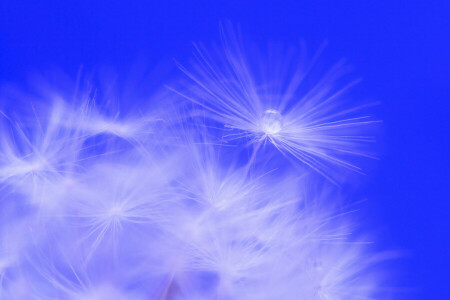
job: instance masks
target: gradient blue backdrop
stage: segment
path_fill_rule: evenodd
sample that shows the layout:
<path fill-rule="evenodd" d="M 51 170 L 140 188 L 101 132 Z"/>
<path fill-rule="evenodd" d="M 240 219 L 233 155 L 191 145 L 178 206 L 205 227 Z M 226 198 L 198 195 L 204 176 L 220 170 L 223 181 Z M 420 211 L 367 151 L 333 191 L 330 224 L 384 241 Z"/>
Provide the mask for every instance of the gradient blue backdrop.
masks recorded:
<path fill-rule="evenodd" d="M 444 1 L 183 1 L 33 1 L 2 0 L 0 15 L 0 82 L 24 83 L 31 71 L 47 71 L 56 66 L 74 77 L 82 63 L 88 70 L 105 65 L 124 71 L 141 58 L 147 60 L 151 69 L 160 61 L 174 57 L 183 60 L 191 54 L 191 41 L 205 41 L 218 40 L 218 21 L 227 19 L 241 26 L 244 36 L 257 41 L 280 40 L 293 45 L 302 37 L 313 50 L 323 41 L 328 41 L 327 53 L 335 57 L 346 57 L 364 81 L 359 89 L 369 98 L 381 101 L 379 116 L 384 120 L 381 158 L 376 167 L 370 171 L 362 193 L 369 196 L 362 213 L 378 235 L 380 248 L 402 250 L 404 256 L 391 266 L 393 271 L 402 277 L 398 285 L 413 289 L 398 299 L 450 299 L 449 216 L 450 157 L 449 136 L 449 79 L 450 14 L 449 3 Z"/>

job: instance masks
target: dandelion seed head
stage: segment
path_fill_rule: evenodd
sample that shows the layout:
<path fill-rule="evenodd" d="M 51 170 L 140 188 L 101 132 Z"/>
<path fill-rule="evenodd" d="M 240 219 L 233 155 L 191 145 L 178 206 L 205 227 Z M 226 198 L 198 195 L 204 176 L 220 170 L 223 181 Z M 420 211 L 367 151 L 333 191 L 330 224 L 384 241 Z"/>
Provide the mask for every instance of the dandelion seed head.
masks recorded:
<path fill-rule="evenodd" d="M 273 109 L 269 109 L 264 112 L 264 114 L 262 118 L 262 128 L 263 132 L 267 135 L 275 135 L 281 131 L 283 127 L 283 118 L 279 111 Z"/>
<path fill-rule="evenodd" d="M 306 299 L 324 300 L 351 299 L 377 299 L 378 276 L 370 269 L 374 260 L 362 241 L 350 237 L 346 210 L 335 210 L 334 198 L 317 176 L 309 177 L 309 171 L 299 176 L 295 164 L 284 169 L 267 163 L 273 157 L 274 164 L 289 155 L 322 173 L 334 166 L 352 167 L 346 156 L 359 153 L 354 144 L 367 140 L 358 131 L 367 122 L 365 117 L 353 116 L 353 108 L 340 110 L 337 102 L 342 91 L 332 89 L 339 67 L 310 88 L 304 85 L 304 70 L 292 64 L 295 74 L 280 67 L 291 63 L 274 59 L 282 74 L 253 70 L 254 63 L 247 64 L 244 57 L 233 39 L 222 58 L 217 61 L 205 52 L 198 52 L 200 60 L 192 72 L 186 71 L 197 86 L 187 90 L 198 94 L 186 95 L 196 106 L 174 107 L 181 115 L 181 119 L 168 108 L 180 104 L 176 96 L 159 110 L 127 110 L 125 103 L 114 108 L 98 94 L 99 102 L 83 99 L 71 105 L 61 102 L 18 120 L 7 118 L 9 124 L 0 128 L 0 189 L 0 211 L 0 238 L 0 299 L 67 299 L 78 300 L 165 299 L 169 300 L 204 299 L 241 300 Z M 266 150 L 259 146 L 267 141 L 275 146 Z M 310 183 L 317 178 L 320 189 L 310 188 Z M 18 226 L 9 219 L 19 219 Z M 250 144 L 257 144 L 251 153 Z M 256 61 L 263 66 L 266 60 Z"/>
<path fill-rule="evenodd" d="M 231 29 L 229 33 L 224 31 L 221 47 L 210 51 L 204 47 L 196 47 L 196 59 L 190 67 L 180 67 L 191 80 L 191 84 L 187 83 L 179 93 L 194 104 L 204 110 L 203 114 L 191 113 L 189 117 L 205 119 L 212 124 L 218 122 L 232 130 L 223 137 L 228 141 L 237 142 L 248 140 L 248 145 L 266 140 L 277 146 L 270 151 L 279 151 L 287 158 L 292 158 L 315 171 L 332 182 L 339 184 L 340 169 L 361 173 L 361 157 L 373 158 L 374 154 L 369 145 L 374 141 L 374 132 L 377 122 L 366 110 L 372 104 L 349 100 L 347 92 L 359 81 L 348 78 L 346 74 L 348 67 L 341 61 L 325 69 L 317 62 L 318 56 L 314 56 L 308 59 L 303 49 L 299 49 L 298 57 L 305 56 L 305 61 L 293 57 L 290 49 L 269 49 L 261 56 L 243 43 Z M 255 154 L 251 162 L 255 162 L 261 157 Z M 275 67 L 279 72 L 272 72 Z"/>

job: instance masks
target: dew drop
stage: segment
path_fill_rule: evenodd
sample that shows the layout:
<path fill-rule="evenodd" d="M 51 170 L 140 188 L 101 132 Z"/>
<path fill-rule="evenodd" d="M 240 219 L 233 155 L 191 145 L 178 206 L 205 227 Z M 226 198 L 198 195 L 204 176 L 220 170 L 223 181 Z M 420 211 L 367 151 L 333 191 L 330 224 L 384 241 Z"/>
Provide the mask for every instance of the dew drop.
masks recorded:
<path fill-rule="evenodd" d="M 264 133 L 270 135 L 278 133 L 282 128 L 283 125 L 282 120 L 282 115 L 276 110 L 275 110 L 270 109 L 265 111 L 263 116 L 262 123 L 262 129 Z"/>

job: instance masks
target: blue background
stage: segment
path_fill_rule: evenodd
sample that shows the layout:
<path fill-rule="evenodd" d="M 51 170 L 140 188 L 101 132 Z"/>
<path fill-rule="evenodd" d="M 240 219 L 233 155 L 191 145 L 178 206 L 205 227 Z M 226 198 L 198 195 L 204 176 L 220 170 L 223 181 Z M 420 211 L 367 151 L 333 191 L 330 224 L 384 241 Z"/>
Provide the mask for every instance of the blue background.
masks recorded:
<path fill-rule="evenodd" d="M 281 40 L 287 44 L 294 44 L 302 38 L 314 49 L 323 41 L 328 41 L 327 52 L 336 57 L 346 57 L 355 69 L 355 73 L 364 79 L 360 88 L 368 98 L 382 101 L 379 115 L 384 120 L 381 159 L 369 173 L 362 193 L 368 196 L 369 201 L 364 204 L 362 214 L 367 215 L 367 221 L 378 234 L 380 248 L 400 250 L 403 255 L 390 269 L 402 279 L 394 284 L 412 290 L 403 294 L 397 299 L 450 299 L 449 216 L 449 113 L 449 70 L 450 11 L 448 3 L 437 1 L 175 1 L 71 1 L 21 1 L 5 0 L 1 2 L 0 21 L 0 83 L 24 83 L 30 72 L 48 70 L 55 66 L 74 77 L 82 63 L 87 70 L 102 65 L 114 66 L 118 71 L 126 70 L 142 57 L 148 62 L 149 68 L 156 67 L 159 61 L 189 58 L 192 49 L 191 42 L 218 40 L 220 20 L 229 20 L 241 26 L 244 36 L 257 41 Z"/>

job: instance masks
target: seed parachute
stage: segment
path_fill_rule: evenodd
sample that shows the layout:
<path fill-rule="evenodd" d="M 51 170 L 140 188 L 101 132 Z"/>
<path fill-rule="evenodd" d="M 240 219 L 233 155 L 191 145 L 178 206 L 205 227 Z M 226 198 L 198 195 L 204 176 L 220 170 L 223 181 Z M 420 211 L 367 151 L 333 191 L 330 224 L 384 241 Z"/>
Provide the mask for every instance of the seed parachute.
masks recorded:
<path fill-rule="evenodd" d="M 113 100 L 97 86 L 74 84 L 75 94 L 55 87 L 28 98 L 25 93 L 2 93 L 0 127 L 0 299 L 23 300 L 67 299 L 72 300 L 150 299 L 183 300 L 203 299 L 230 300 L 332 300 L 389 299 L 381 266 L 387 255 L 376 252 L 353 220 L 355 210 L 338 185 L 359 174 L 348 175 L 344 170 L 362 172 L 358 162 L 365 157 L 372 157 L 373 128 L 378 121 L 366 113 L 370 105 L 351 99 L 349 90 L 357 81 L 346 81 L 348 66 L 340 62 L 321 72 L 318 55 L 308 58 L 303 47 L 298 51 L 274 46 L 264 54 L 245 47 L 238 35 L 223 32 L 223 45 L 209 48 L 196 44 L 195 59 L 190 63 L 180 63 L 180 79 L 167 85 L 170 91 L 146 96 L 143 102 L 130 97 Z"/>

